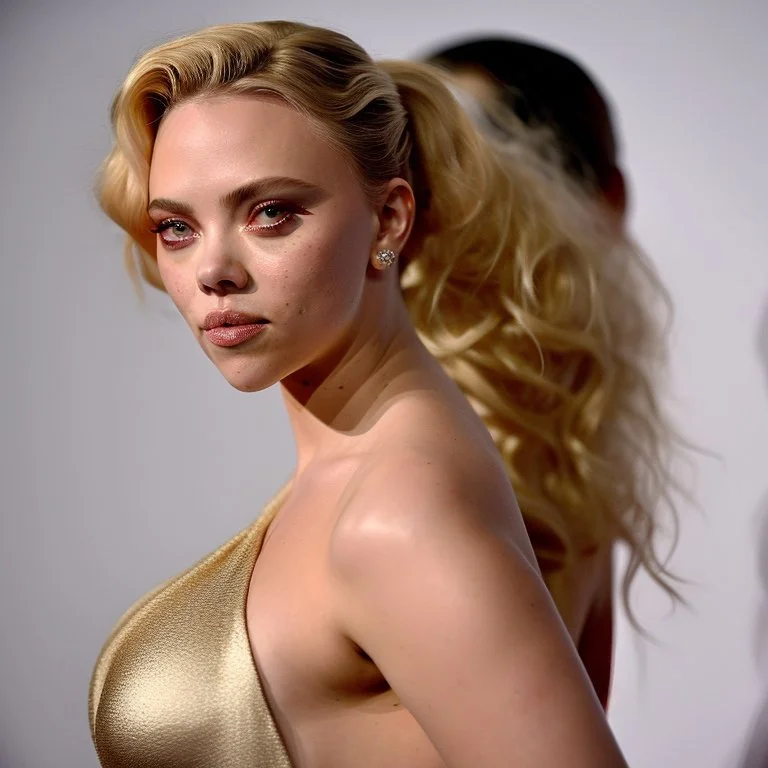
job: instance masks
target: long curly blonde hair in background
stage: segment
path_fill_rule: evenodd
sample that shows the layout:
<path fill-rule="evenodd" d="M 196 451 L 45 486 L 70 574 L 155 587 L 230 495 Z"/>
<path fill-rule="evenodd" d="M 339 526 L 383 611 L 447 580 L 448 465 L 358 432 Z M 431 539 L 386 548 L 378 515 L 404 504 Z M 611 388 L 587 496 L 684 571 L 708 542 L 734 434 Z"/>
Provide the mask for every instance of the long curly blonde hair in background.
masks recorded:
<path fill-rule="evenodd" d="M 677 535 L 677 519 L 669 491 L 675 487 L 668 466 L 671 432 L 662 420 L 650 374 L 663 362 L 661 332 L 653 318 L 666 308 L 666 296 L 650 264 L 638 250 L 609 231 L 594 204 L 575 188 L 560 167 L 536 147 L 537 138 L 518 125 L 512 142 L 496 145 L 480 134 L 444 82 L 445 75 L 428 65 L 402 61 L 374 62 L 357 44 L 339 33 L 298 23 L 270 22 L 215 26 L 161 45 L 142 55 L 129 74 L 111 106 L 115 143 L 100 172 L 98 194 L 105 212 L 128 233 L 127 258 L 150 284 L 162 289 L 147 212 L 149 168 L 154 139 L 162 117 L 178 103 L 213 94 L 275 94 L 306 116 L 323 136 L 350 159 L 372 203 L 388 180 L 399 175 L 412 182 L 418 206 L 414 231 L 402 256 L 404 295 L 419 336 L 466 395 L 494 438 L 516 492 L 544 577 L 565 620 L 569 614 L 566 579 L 580 557 L 619 540 L 627 544 L 630 557 L 622 583 L 624 604 L 633 623 L 628 587 L 641 566 L 672 596 L 679 599 L 670 574 L 656 550 L 659 512 L 667 509 Z"/>

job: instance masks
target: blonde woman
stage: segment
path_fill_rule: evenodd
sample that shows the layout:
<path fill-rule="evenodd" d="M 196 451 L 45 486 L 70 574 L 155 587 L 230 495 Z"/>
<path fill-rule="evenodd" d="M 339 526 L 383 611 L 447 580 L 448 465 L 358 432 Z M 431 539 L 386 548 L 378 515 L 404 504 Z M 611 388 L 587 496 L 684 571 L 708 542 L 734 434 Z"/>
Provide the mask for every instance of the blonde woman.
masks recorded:
<path fill-rule="evenodd" d="M 291 480 L 252 525 L 186 572 L 148 594 L 121 619 L 102 651 L 91 684 L 90 727 L 102 766 L 352 767 L 611 767 L 625 765 L 579 657 L 542 579 L 536 555 L 568 559 L 573 550 L 621 537 L 636 544 L 635 557 L 648 564 L 647 511 L 638 495 L 636 465 L 653 433 L 653 403 L 637 362 L 648 331 L 637 298 L 652 274 L 634 251 L 615 258 L 611 235 L 596 225 L 590 202 L 570 192 L 557 170 L 524 145 L 504 150 L 483 139 L 431 66 L 402 62 L 373 62 L 359 46 L 337 33 L 288 21 L 218 26 L 159 46 L 140 57 L 113 101 L 115 144 L 99 178 L 102 207 L 128 233 L 128 253 L 149 283 L 168 292 L 208 357 L 233 387 L 251 393 L 279 382 L 296 441 L 298 461 Z M 536 527 L 548 551 L 534 552 L 512 487 L 522 466 L 541 477 L 524 489 L 529 529 Z M 584 382 L 577 394 L 555 382 L 561 377 Z"/>

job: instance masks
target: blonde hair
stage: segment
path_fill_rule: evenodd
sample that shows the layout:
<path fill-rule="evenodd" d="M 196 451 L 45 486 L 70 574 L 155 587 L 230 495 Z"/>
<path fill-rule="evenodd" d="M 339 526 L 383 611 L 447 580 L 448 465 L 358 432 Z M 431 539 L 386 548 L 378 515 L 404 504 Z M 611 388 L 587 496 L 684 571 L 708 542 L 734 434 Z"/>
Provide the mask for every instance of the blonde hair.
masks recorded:
<path fill-rule="evenodd" d="M 403 293 L 420 337 L 464 392 L 493 435 L 512 482 L 545 579 L 564 618 L 569 615 L 568 594 L 557 589 L 581 556 L 620 539 L 628 545 L 630 557 L 623 581 L 623 601 L 632 622 L 628 588 L 640 566 L 672 596 L 680 599 L 655 548 L 658 514 L 665 501 L 677 533 L 668 460 L 671 432 L 662 420 L 650 374 L 663 360 L 660 329 L 651 319 L 667 298 L 649 262 L 638 249 L 608 233 L 593 202 L 577 191 L 557 164 L 545 158 L 532 135 L 517 125 L 515 139 L 502 147 L 481 136 L 443 81 L 445 75 L 429 65 L 409 62 L 374 62 L 358 45 L 339 33 L 288 21 L 215 26 L 164 44 L 144 54 L 131 70 L 111 105 L 115 144 L 101 170 L 98 193 L 103 209 L 128 233 L 127 258 L 150 284 L 162 289 L 147 212 L 148 179 L 153 140 L 162 117 L 177 103 L 214 94 L 274 93 L 303 114 L 349 158 L 372 202 L 388 180 L 399 175 L 412 182 L 417 202 L 416 224 L 404 253 Z"/>

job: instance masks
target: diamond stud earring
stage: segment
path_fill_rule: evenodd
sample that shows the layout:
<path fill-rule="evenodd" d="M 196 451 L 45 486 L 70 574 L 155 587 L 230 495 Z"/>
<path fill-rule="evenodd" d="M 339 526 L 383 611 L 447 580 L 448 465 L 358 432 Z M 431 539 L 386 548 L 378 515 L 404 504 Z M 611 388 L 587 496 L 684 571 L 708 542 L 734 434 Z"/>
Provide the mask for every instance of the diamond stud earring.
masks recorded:
<path fill-rule="evenodd" d="M 394 264 L 397 258 L 397 254 L 393 251 L 389 249 L 382 249 L 375 254 L 374 261 L 376 267 L 382 270 L 389 268 L 393 264 Z"/>

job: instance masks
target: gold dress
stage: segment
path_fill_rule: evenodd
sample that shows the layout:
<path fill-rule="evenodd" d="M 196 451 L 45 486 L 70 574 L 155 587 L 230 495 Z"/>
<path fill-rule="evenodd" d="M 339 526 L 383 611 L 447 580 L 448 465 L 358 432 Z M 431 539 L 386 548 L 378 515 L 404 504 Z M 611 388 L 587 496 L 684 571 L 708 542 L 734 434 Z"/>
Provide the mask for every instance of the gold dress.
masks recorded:
<path fill-rule="evenodd" d="M 265 509 L 256 522 L 181 575 L 155 589 L 138 602 L 121 618 L 102 650 L 92 676 L 89 699 L 89 716 L 92 737 L 102 768 L 291 768 L 290 759 L 268 706 L 251 650 L 246 626 L 245 607 L 251 575 L 267 529 L 285 493 L 285 488 Z"/>

